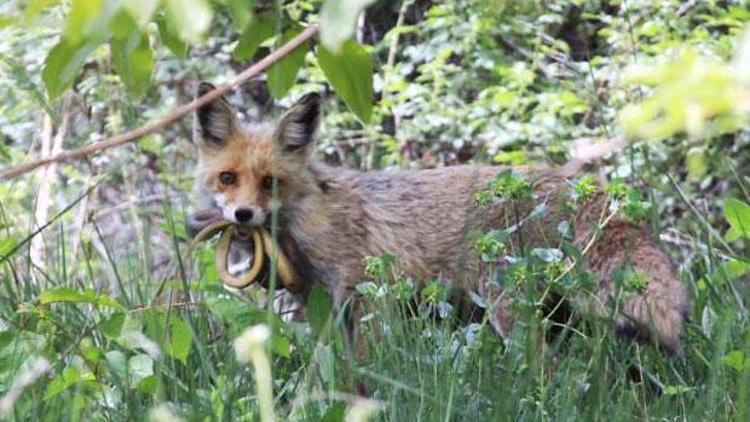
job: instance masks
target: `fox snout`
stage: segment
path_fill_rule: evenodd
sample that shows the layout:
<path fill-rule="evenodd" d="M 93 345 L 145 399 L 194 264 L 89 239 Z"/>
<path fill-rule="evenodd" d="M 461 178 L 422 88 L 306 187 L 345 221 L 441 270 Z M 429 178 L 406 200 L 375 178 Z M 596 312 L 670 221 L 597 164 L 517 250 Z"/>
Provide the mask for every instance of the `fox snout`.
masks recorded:
<path fill-rule="evenodd" d="M 248 208 L 239 208 L 235 210 L 234 216 L 237 222 L 240 223 L 245 223 L 253 219 L 254 214 L 253 210 Z"/>
<path fill-rule="evenodd" d="M 233 214 L 233 218 L 226 218 L 230 220 L 242 225 L 256 226 L 265 225 L 268 213 L 257 207 L 241 207 L 236 208 Z"/>
<path fill-rule="evenodd" d="M 197 211 L 187 216 L 185 222 L 188 233 L 191 237 L 195 237 L 200 231 L 212 224 L 222 220 L 227 220 L 244 225 L 258 225 L 253 221 L 257 214 L 250 208 L 237 208 L 234 212 L 234 218 L 227 218 L 226 210 L 215 206 L 211 207 Z M 263 224 L 263 220 L 258 224 Z"/>
<path fill-rule="evenodd" d="M 232 206 L 228 204 L 218 204 L 220 209 L 222 210 L 222 215 L 224 219 L 238 224 L 250 226 L 259 226 L 264 224 L 267 216 L 267 213 L 259 207 L 253 206 L 246 206 L 242 205 L 238 206 Z"/>

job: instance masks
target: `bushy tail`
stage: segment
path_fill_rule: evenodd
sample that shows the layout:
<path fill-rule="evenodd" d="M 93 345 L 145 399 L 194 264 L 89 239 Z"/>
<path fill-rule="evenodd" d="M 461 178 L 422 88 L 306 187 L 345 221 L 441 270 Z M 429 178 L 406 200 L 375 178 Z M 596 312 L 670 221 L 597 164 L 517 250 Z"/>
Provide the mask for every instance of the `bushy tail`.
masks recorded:
<path fill-rule="evenodd" d="M 603 316 L 611 315 L 616 310 L 615 318 L 617 331 L 640 340 L 655 340 L 662 346 L 672 351 L 679 351 L 681 334 L 688 309 L 689 300 L 686 288 L 677 277 L 677 271 L 670 259 L 652 238 L 650 231 L 644 226 L 629 221 L 618 216 L 601 225 L 602 207 L 609 202 L 602 193 L 598 199 L 581 208 L 576 219 L 576 242 L 584 251 L 584 259 L 587 269 L 595 274 L 599 282 L 594 296 L 584 300 L 579 304 Z"/>

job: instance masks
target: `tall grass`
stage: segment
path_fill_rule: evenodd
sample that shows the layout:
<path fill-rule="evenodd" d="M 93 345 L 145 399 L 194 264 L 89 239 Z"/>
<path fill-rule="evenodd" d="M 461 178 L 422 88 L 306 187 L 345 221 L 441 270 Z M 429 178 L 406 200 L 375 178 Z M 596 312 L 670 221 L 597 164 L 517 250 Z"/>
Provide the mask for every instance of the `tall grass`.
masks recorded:
<path fill-rule="evenodd" d="M 695 257 L 683 277 L 694 298 L 682 352 L 673 355 L 614 336 L 608 322 L 577 318 L 575 326 L 550 341 L 539 342 L 544 314 L 522 313 L 511 341 L 504 345 L 485 322 L 464 323 L 440 301 L 416 304 L 391 284 L 389 289 L 376 283 L 362 289 L 370 310 L 360 329 L 371 351 L 367 362 L 353 363 L 339 334 L 345 316 L 328 313 L 325 299 L 312 305 L 311 323 L 275 321 L 266 352 L 270 358 L 273 398 L 270 408 L 262 406 L 254 368 L 238 362 L 232 343 L 246 327 L 267 322 L 268 315 L 256 294 L 242 297 L 217 285 L 208 247 L 197 254 L 197 272 L 186 262 L 180 265 L 180 228 L 169 219 L 162 227 L 173 234 L 172 269 L 165 278 L 155 279 L 148 250 L 113 245 L 94 227 L 79 256 L 71 257 L 69 228 L 58 222 L 45 229 L 48 263 L 44 271 L 29 266 L 28 247 L 22 247 L 0 268 L 0 394 L 5 397 L 3 418 L 10 420 L 125 420 L 167 416 L 191 420 L 257 420 L 262 415 L 292 420 L 338 420 L 358 414 L 363 404 L 352 395 L 351 378 L 361 379 L 371 394 L 368 410 L 379 420 L 636 420 L 748 420 L 750 393 L 750 334 L 747 309 L 748 287 L 718 272 L 719 254 L 707 241 L 706 253 Z M 710 239 L 709 228 L 696 223 L 695 239 Z M 35 373 L 40 357 L 51 363 L 49 370 Z M 140 225 L 145 239 L 155 227 Z M 392 274 L 379 273 L 375 279 L 388 279 Z M 164 215 L 179 214 L 167 208 Z"/>

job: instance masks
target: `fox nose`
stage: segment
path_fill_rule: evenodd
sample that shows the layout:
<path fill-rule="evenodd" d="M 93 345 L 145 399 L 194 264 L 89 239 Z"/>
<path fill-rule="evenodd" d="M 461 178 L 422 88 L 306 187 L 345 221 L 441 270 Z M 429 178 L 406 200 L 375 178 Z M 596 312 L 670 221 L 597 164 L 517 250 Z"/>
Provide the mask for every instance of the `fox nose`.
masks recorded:
<path fill-rule="evenodd" d="M 245 208 L 240 208 L 235 211 L 235 217 L 238 222 L 243 223 L 248 221 L 252 219 L 253 217 L 253 211 L 249 209 Z"/>

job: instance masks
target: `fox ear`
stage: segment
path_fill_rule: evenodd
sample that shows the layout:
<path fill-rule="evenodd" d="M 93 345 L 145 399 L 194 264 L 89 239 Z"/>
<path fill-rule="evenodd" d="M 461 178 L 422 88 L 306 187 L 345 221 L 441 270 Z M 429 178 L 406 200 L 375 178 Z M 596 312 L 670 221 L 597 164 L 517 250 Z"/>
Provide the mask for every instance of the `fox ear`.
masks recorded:
<path fill-rule="evenodd" d="M 274 141 L 281 149 L 285 153 L 308 150 L 308 146 L 312 146 L 319 123 L 320 101 L 320 96 L 316 93 L 311 93 L 305 95 L 296 102 L 281 118 L 274 134 Z"/>
<path fill-rule="evenodd" d="M 199 108 L 196 113 L 200 128 L 200 132 L 204 145 L 216 147 L 220 147 L 225 145 L 237 129 L 237 124 L 234 110 L 223 96 Z M 215 89 L 215 86 L 206 82 L 201 82 L 198 88 L 197 95 L 201 96 Z"/>

